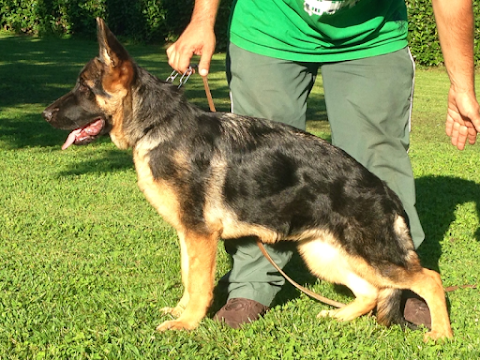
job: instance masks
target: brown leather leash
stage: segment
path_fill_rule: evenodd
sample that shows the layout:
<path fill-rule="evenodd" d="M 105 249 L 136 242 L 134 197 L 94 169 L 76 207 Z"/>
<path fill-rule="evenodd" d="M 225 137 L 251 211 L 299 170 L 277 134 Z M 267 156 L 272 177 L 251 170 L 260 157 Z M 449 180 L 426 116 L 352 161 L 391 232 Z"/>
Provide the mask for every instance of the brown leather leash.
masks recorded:
<path fill-rule="evenodd" d="M 345 306 L 345 304 L 338 302 L 322 296 L 302 286 L 297 283 L 286 274 L 274 261 L 270 256 L 266 250 L 263 244 L 260 240 L 257 240 L 257 245 L 260 249 L 262 253 L 267 259 L 282 276 L 295 287 L 307 295 L 321 302 L 334 307 L 340 308 Z"/>
<path fill-rule="evenodd" d="M 257 240 L 256 243 L 262 253 L 265 257 L 280 274 L 291 284 L 296 288 L 307 295 L 321 302 L 334 307 L 341 308 L 345 306 L 345 304 L 338 302 L 322 296 L 300 285 L 288 276 L 275 262 L 268 253 L 260 240 Z M 201 76 L 203 81 L 205 91 L 210 110 L 212 112 L 216 112 L 213 100 L 209 86 L 207 76 Z M 181 76 L 179 88 L 186 82 L 194 71 L 193 67 L 191 65 L 186 73 Z M 463 285 L 459 286 L 452 286 L 445 288 L 445 292 L 451 292 L 461 288 L 463 289 L 468 288 L 476 289 L 477 285 Z M 175 70 L 166 81 L 172 82 L 178 74 Z"/>
<path fill-rule="evenodd" d="M 206 95 L 209 106 L 211 112 L 216 112 L 216 111 L 213 100 L 210 90 L 207 78 L 207 76 L 202 76 L 202 78 Z"/>

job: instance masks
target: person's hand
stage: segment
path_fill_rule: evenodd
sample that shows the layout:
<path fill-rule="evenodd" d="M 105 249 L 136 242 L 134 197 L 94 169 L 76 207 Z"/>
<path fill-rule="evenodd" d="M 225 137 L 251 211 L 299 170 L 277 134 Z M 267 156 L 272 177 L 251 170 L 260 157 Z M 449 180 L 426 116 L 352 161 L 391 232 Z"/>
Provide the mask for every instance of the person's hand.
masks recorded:
<path fill-rule="evenodd" d="M 200 55 L 200 60 L 198 66 L 199 74 L 202 76 L 206 76 L 209 71 L 211 59 L 215 49 L 216 41 L 215 35 L 212 26 L 201 24 L 201 22 L 191 22 L 176 42 L 167 49 L 168 62 L 171 67 L 182 74 L 186 72 L 190 64 L 193 55 Z"/>
<path fill-rule="evenodd" d="M 472 145 L 475 143 L 477 135 L 480 131 L 480 108 L 474 93 L 457 91 L 452 85 L 449 90 L 448 101 L 448 107 L 446 123 L 446 133 L 451 139 L 451 143 L 460 150 L 464 149 L 467 140 Z"/>

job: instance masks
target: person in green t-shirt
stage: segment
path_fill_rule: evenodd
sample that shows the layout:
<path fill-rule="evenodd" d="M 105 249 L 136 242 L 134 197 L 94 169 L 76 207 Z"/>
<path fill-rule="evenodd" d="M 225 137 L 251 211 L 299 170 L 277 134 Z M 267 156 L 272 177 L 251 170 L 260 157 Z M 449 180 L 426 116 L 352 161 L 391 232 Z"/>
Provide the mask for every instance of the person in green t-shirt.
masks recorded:
<path fill-rule="evenodd" d="M 407 38 L 408 30 L 405 0 L 272 0 L 268 1 L 238 0 L 232 4 L 227 61 L 227 74 L 231 95 L 233 113 L 266 118 L 305 129 L 307 100 L 319 71 L 322 76 L 327 114 L 332 132 L 332 143 L 344 150 L 387 183 L 399 196 L 406 210 L 413 239 L 417 248 L 425 238 L 415 207 L 415 190 L 413 174 L 408 154 L 411 109 L 413 100 L 414 64 L 408 48 Z M 474 144 L 480 128 L 480 114 L 474 86 L 473 35 L 473 5 L 471 0 L 432 0 L 447 71 L 451 82 L 449 93 L 446 131 L 453 144 L 461 151 L 467 142 Z M 253 321 L 265 313 L 285 281 L 262 255 L 252 239 L 238 239 L 224 244 L 233 261 L 232 270 L 220 280 L 228 284 L 228 303 L 213 317 L 235 328 L 243 323 Z M 178 40 L 167 49 L 169 63 L 176 71 L 185 72 L 193 55 L 200 55 L 199 72 L 203 77 L 208 74 L 211 58 L 215 48 L 214 26 L 219 0 L 196 0 L 191 21 Z M 429 325 L 430 317 L 426 304 L 406 294 L 405 319 L 416 324 Z M 293 251 L 269 247 L 269 252 L 281 268 L 290 260 Z"/>

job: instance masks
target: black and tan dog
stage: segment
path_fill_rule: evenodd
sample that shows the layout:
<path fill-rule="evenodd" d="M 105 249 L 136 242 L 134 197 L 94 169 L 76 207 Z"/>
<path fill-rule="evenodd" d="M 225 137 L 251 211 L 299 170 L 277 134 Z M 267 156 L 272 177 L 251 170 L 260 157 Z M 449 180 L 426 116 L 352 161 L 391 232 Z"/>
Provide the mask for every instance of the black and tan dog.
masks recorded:
<path fill-rule="evenodd" d="M 434 339 L 452 336 L 442 284 L 438 274 L 421 266 L 410 237 L 402 205 L 396 195 L 379 179 L 341 150 L 312 135 L 279 123 L 227 113 L 207 113 L 188 103 L 176 87 L 158 79 L 137 65 L 102 21 L 97 19 L 100 55 L 90 61 L 81 72 L 73 90 L 45 109 L 43 116 L 56 128 L 72 131 L 63 147 L 87 143 L 107 132 L 120 149 L 132 148 L 139 186 L 149 201 L 177 231 L 181 248 L 181 263 L 184 294 L 176 307 L 163 310 L 179 318 L 159 324 L 158 330 L 195 328 L 205 315 L 212 299 L 217 240 L 255 236 L 265 243 L 271 244 L 283 240 L 297 241 L 300 252 L 312 273 L 323 279 L 348 286 L 356 296 L 355 300 L 343 308 L 321 312 L 319 316 L 331 316 L 341 320 L 351 320 L 376 308 L 378 321 L 386 325 L 403 322 L 399 304 L 401 289 L 410 289 L 425 299 L 431 311 L 432 329 L 425 337 Z"/>

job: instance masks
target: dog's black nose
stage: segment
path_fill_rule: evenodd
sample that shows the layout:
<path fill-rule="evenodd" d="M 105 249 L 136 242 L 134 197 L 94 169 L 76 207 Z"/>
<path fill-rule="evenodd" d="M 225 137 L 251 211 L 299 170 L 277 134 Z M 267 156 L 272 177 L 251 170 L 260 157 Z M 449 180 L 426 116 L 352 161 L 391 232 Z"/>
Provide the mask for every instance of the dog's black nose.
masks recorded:
<path fill-rule="evenodd" d="M 54 109 L 46 108 L 42 113 L 42 115 L 47 122 L 48 122 L 52 121 L 54 113 L 58 111 L 58 109 Z"/>

